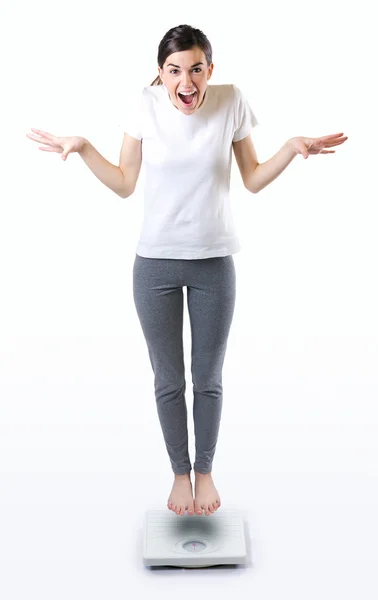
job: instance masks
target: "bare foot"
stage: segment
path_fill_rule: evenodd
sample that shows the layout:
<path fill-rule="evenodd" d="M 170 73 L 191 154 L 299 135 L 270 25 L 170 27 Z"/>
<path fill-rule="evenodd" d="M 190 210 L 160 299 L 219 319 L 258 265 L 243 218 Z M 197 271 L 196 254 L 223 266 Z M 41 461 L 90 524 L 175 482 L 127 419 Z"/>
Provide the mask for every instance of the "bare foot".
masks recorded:
<path fill-rule="evenodd" d="M 183 475 L 179 475 L 175 474 L 175 478 L 171 493 L 168 499 L 167 507 L 178 515 L 183 515 L 187 509 L 189 515 L 193 515 L 194 511 L 194 506 L 192 486 L 190 477 L 190 473 Z"/>
<path fill-rule="evenodd" d="M 195 496 L 194 507 L 196 514 L 202 514 L 202 509 L 204 509 L 207 516 L 216 511 L 221 505 L 220 497 L 214 485 L 211 473 L 206 474 L 202 474 L 195 471 Z"/>

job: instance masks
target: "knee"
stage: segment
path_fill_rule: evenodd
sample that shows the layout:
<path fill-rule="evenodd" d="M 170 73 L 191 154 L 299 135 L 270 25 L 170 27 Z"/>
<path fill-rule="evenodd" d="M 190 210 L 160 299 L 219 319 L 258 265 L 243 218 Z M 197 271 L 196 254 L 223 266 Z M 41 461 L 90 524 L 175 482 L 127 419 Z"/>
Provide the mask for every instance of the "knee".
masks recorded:
<path fill-rule="evenodd" d="M 209 373 L 201 373 L 199 374 L 194 372 L 192 375 L 193 390 L 197 392 L 210 394 L 213 393 L 217 395 L 222 392 L 222 375 L 217 376 L 213 374 Z"/>

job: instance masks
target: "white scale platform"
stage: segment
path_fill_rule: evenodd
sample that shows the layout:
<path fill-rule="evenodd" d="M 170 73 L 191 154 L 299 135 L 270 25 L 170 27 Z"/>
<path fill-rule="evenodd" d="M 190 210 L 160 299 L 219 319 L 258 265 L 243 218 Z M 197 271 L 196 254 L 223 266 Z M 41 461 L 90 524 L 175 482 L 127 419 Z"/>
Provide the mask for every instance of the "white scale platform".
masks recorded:
<path fill-rule="evenodd" d="M 152 510 L 146 511 L 143 535 L 143 565 L 148 566 L 170 566 L 191 568 L 206 567 L 229 564 L 246 564 L 246 547 L 244 529 L 242 517 L 237 510 L 221 508 L 211 515 L 178 515 L 168 510 Z"/>

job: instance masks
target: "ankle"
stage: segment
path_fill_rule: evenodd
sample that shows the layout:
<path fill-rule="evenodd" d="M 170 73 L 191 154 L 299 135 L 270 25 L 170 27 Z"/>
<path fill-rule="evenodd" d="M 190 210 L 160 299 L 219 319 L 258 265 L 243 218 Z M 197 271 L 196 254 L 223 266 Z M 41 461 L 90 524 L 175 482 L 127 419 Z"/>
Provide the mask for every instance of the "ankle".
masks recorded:
<path fill-rule="evenodd" d="M 212 472 L 206 473 L 200 473 L 196 471 L 194 471 L 196 479 L 197 478 L 211 478 L 212 476 Z"/>
<path fill-rule="evenodd" d="M 174 473 L 174 476 L 175 480 L 183 480 L 190 479 L 190 472 L 189 472 L 185 474 L 178 474 Z"/>

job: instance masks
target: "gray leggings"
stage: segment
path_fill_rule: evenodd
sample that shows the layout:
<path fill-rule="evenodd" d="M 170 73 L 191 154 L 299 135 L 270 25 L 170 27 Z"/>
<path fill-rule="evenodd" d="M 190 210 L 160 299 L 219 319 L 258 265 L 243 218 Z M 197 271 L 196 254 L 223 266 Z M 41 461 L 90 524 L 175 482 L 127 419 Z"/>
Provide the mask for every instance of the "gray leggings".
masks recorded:
<path fill-rule="evenodd" d="M 185 396 L 186 387 L 183 348 L 183 286 L 187 286 L 187 299 L 192 339 L 191 356 L 191 367 L 193 387 L 193 413 L 196 454 L 193 469 L 200 473 L 211 473 L 220 424 L 222 404 L 222 370 L 235 304 L 235 287 L 236 279 L 233 255 L 200 259 L 147 258 L 136 255 L 133 270 L 133 292 L 136 309 L 147 345 L 154 376 L 155 395 L 158 415 L 172 468 L 175 474 L 185 474 L 192 470 L 188 450 L 187 411 Z"/>

